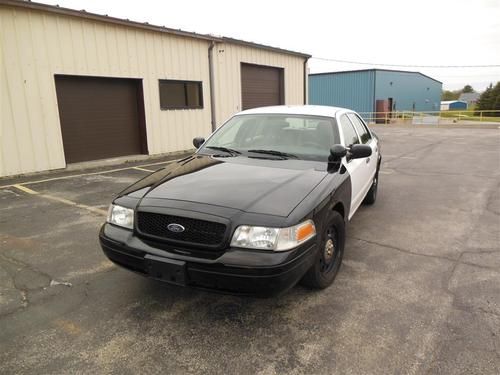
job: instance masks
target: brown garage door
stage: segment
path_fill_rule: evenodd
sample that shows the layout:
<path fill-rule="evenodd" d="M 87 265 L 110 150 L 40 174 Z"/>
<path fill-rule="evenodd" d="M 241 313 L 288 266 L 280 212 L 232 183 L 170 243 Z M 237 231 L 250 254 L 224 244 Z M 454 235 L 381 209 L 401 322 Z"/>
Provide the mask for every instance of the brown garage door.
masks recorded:
<path fill-rule="evenodd" d="M 144 131 L 140 126 L 143 122 L 142 85 L 140 80 L 67 76 L 56 76 L 55 78 L 60 120 L 66 162 L 70 163 L 108 158 L 135 154 L 146 153 Z"/>
<path fill-rule="evenodd" d="M 283 69 L 279 68 L 264 66 L 247 64 L 241 63 L 241 70 L 242 98 L 242 110 L 258 107 L 284 104 L 283 87 Z"/>

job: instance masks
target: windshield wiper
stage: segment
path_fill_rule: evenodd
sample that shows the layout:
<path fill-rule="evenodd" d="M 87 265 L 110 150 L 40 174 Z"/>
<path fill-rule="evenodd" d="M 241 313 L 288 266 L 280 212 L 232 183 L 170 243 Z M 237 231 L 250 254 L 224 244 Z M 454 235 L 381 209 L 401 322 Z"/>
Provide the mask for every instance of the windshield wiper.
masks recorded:
<path fill-rule="evenodd" d="M 268 150 L 258 149 L 254 149 L 252 150 L 248 150 L 248 152 L 264 154 L 279 156 L 283 158 L 293 158 L 298 159 L 298 156 L 293 154 L 282 152 L 275 150 Z"/>
<path fill-rule="evenodd" d="M 236 156 L 241 154 L 241 152 L 237 150 L 236 150 L 221 146 L 206 146 L 207 149 L 211 149 L 225 152 L 231 155 L 232 156 Z"/>

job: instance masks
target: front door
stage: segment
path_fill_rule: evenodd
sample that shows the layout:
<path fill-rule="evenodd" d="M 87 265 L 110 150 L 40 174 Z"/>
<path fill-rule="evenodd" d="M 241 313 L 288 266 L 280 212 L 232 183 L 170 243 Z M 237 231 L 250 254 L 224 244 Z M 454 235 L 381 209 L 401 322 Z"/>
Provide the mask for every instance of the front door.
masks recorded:
<path fill-rule="evenodd" d="M 353 113 L 349 113 L 347 116 L 353 125 L 358 135 L 359 139 L 362 144 L 369 145 L 372 150 L 372 155 L 369 157 L 361 159 L 366 163 L 363 168 L 364 174 L 364 184 L 362 188 L 363 194 L 361 199 L 363 200 L 371 186 L 377 169 L 378 159 L 378 146 L 377 141 L 373 139 L 365 123 L 357 114 Z"/>
<path fill-rule="evenodd" d="M 366 163 L 365 158 L 357 159 L 350 159 L 346 156 L 343 161 L 349 174 L 351 182 L 351 203 L 348 218 L 350 219 L 360 205 L 366 194 L 365 188 L 367 176 Z M 346 115 L 344 114 L 340 116 L 339 121 L 343 137 L 343 145 L 346 147 L 361 143 L 358 135 L 353 125 Z"/>

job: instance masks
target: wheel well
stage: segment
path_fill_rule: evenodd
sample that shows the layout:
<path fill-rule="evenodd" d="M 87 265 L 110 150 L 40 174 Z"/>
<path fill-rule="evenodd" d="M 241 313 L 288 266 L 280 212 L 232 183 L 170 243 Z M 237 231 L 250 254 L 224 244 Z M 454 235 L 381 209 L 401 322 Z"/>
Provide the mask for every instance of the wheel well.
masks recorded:
<path fill-rule="evenodd" d="M 340 202 L 333 207 L 333 211 L 337 211 L 342 217 L 345 221 L 345 212 L 343 204 Z"/>

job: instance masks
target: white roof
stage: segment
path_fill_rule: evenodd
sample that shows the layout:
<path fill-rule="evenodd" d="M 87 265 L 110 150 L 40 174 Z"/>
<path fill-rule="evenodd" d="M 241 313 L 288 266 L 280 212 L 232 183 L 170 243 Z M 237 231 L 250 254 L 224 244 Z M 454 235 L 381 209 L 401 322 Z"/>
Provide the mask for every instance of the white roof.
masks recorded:
<path fill-rule="evenodd" d="M 452 100 L 448 101 L 441 101 L 441 105 L 445 105 L 458 102 L 466 104 L 466 102 L 461 100 Z"/>
<path fill-rule="evenodd" d="M 336 112 L 347 109 L 336 107 L 327 106 L 309 105 L 295 105 L 291 106 L 285 105 L 280 106 L 272 106 L 255 108 L 243 111 L 236 114 L 236 115 L 245 114 L 287 114 L 308 115 L 312 115 L 330 117 L 335 117 Z"/>

